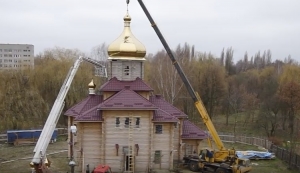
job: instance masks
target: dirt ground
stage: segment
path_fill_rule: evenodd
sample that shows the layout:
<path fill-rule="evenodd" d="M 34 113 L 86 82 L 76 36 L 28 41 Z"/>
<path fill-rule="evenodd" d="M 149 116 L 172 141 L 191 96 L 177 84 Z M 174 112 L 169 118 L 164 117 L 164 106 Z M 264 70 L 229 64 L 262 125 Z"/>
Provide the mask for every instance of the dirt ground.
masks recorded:
<path fill-rule="evenodd" d="M 27 173 L 31 172 L 31 168 L 29 166 L 33 153 L 34 145 L 28 146 L 16 146 L 4 144 L 0 144 L 0 173 L 9 173 L 14 172 L 23 173 Z M 49 145 L 48 150 L 47 149 L 48 154 L 53 153 L 49 156 L 52 160 L 51 170 L 55 173 L 65 173 L 70 171 L 70 167 L 68 165 L 69 160 L 68 160 L 66 151 L 68 147 L 68 144 L 65 138 L 61 138 L 58 142 Z M 253 169 L 250 173 L 296 173 L 299 171 L 293 171 L 288 169 L 285 163 L 278 159 L 272 160 L 256 160 L 252 161 L 252 165 Z M 236 145 L 235 148 L 240 149 L 257 149 L 257 147 L 252 146 Z M 193 173 L 186 168 L 179 169 L 184 173 Z M 158 170 L 156 172 L 168 173 L 171 171 L 164 171 Z M 227 144 L 227 148 L 232 147 L 233 144 Z"/>

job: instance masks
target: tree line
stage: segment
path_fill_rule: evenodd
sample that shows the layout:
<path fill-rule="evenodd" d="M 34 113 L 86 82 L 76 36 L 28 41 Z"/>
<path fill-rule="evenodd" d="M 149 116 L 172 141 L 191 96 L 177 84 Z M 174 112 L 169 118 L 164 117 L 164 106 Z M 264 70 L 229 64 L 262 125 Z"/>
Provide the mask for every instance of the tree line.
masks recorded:
<path fill-rule="evenodd" d="M 265 135 L 269 137 L 275 136 L 278 129 L 288 131 L 291 138 L 295 135 L 299 135 L 299 120 L 298 116 L 300 107 L 300 68 L 298 62 L 294 60 L 289 56 L 283 60 L 272 60 L 272 52 L 268 50 L 262 52 L 258 51 L 255 55 L 249 56 L 246 51 L 243 58 L 239 60 L 235 63 L 233 59 L 234 53 L 233 48 L 227 48 L 222 50 L 219 57 L 210 53 L 197 52 L 194 47 L 187 44 L 179 45 L 173 51 L 174 54 L 184 71 L 194 89 L 200 96 L 212 121 L 216 117 L 225 116 L 224 124 L 229 125 L 229 117 L 236 116 L 240 114 L 247 115 L 244 124 L 251 123 L 257 128 L 263 130 Z M 163 95 L 165 99 L 184 110 L 192 121 L 197 122 L 203 122 L 195 109 L 194 104 L 168 57 L 166 52 L 162 50 L 148 57 L 147 65 L 148 72 L 145 80 L 154 88 L 156 93 Z"/>
<path fill-rule="evenodd" d="M 247 120 L 263 130 L 267 136 L 275 136 L 278 129 L 288 130 L 292 136 L 298 129 L 296 123 L 300 106 L 300 68 L 298 62 L 289 57 L 283 60 L 272 60 L 272 54 L 270 50 L 263 51 L 250 56 L 246 52 L 243 58 L 234 63 L 233 59 L 234 53 L 234 48 L 225 48 L 221 51 L 219 56 L 208 53 L 196 51 L 194 46 L 185 43 L 176 47 L 173 52 L 184 71 L 194 89 L 200 96 L 212 120 L 220 115 L 225 117 L 224 124 L 229 124 L 228 119 L 241 113 L 248 116 Z M 47 49 L 35 57 L 35 68 L 15 71 L 0 71 L 0 132 L 9 129 L 25 129 L 42 127 L 45 122 L 62 84 L 75 59 L 80 55 L 87 55 L 78 50 L 59 48 Z M 192 101 L 172 63 L 164 49 L 147 55 L 145 65 L 145 80 L 154 90 L 154 94 L 160 94 L 168 101 L 181 109 L 188 115 L 190 120 L 197 122 L 201 121 Z M 77 73 L 65 100 L 66 104 L 63 112 L 87 96 L 88 92 L 87 85 L 93 78 L 98 87 L 106 81 L 94 76 L 94 66 L 88 63 L 82 63 Z M 104 43 L 93 48 L 89 56 L 104 63 L 107 59 L 106 45 Z M 60 116 L 59 125 L 66 125 L 65 116 Z"/>
<path fill-rule="evenodd" d="M 66 77 L 68 72 L 73 64 L 75 59 L 84 54 L 78 50 L 71 50 L 57 47 L 55 48 L 46 50 L 35 57 L 35 64 L 34 69 L 12 70 L 6 70 L 0 71 L 0 119 L 1 117 L 0 126 L 0 132 L 4 132 L 9 129 L 29 129 L 42 128 L 47 118 L 51 108 Z M 65 100 L 65 106 L 63 112 L 86 97 L 88 93 L 88 84 L 91 80 L 93 78 L 96 83 L 99 83 L 100 78 L 94 77 L 93 65 L 83 62 L 79 68 L 70 88 Z M 61 116 L 59 121 L 59 125 L 66 125 L 65 117 Z"/>

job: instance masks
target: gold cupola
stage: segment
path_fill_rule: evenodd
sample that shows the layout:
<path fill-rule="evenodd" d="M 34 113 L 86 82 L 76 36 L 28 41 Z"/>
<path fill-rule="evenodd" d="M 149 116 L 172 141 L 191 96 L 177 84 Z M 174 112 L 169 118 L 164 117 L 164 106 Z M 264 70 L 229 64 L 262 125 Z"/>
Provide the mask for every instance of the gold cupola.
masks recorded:
<path fill-rule="evenodd" d="M 89 93 L 91 95 L 95 95 L 95 90 L 96 86 L 93 80 L 93 78 L 89 84 L 88 83 Z"/>
<path fill-rule="evenodd" d="M 137 39 L 135 37 L 132 33 L 130 28 L 130 24 L 131 18 L 128 13 L 128 10 L 127 13 L 124 17 L 124 29 L 121 35 L 109 45 L 108 50 L 109 60 L 119 59 L 130 60 L 145 60 L 146 50 L 145 46 Z"/>

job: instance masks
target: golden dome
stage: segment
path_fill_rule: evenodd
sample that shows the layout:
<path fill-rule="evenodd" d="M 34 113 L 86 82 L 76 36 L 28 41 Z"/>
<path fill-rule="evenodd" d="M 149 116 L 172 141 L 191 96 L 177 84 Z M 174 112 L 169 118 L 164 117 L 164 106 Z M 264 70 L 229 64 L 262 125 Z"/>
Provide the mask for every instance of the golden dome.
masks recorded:
<path fill-rule="evenodd" d="M 94 84 L 93 78 L 90 83 L 88 85 L 89 88 L 91 88 L 95 89 L 96 87 L 95 82 Z"/>
<path fill-rule="evenodd" d="M 108 50 L 109 59 L 122 59 L 141 60 L 145 60 L 146 50 L 145 46 L 138 40 L 135 37 L 132 33 L 130 28 L 130 24 L 131 18 L 127 11 L 127 13 L 124 18 L 124 29 L 121 35 L 114 41 L 109 45 Z"/>

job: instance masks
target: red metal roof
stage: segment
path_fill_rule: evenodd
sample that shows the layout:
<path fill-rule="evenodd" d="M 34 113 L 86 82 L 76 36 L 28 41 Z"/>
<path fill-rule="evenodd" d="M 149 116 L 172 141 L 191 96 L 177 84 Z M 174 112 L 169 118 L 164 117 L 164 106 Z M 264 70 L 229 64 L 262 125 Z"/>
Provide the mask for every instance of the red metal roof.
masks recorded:
<path fill-rule="evenodd" d="M 153 122 L 178 122 L 179 120 L 175 117 L 174 117 L 167 112 L 160 109 L 156 110 L 154 112 Z"/>
<path fill-rule="evenodd" d="M 84 112 L 76 117 L 75 120 L 76 121 L 103 121 L 102 116 L 102 111 L 98 110 L 98 108 L 97 107 L 99 106 L 96 106 L 94 107 L 93 108 L 89 110 Z"/>
<path fill-rule="evenodd" d="M 101 110 L 155 110 L 158 108 L 148 100 L 140 95 L 133 91 L 132 91 L 130 86 L 125 86 L 125 88 L 119 92 L 107 99 L 97 107 Z"/>
<path fill-rule="evenodd" d="M 107 91 L 119 91 L 116 89 L 120 89 L 120 91 L 104 101 L 102 95 L 90 95 L 86 98 L 66 111 L 65 115 L 70 116 L 76 116 L 75 121 L 86 121 L 90 122 L 97 121 L 103 121 L 102 116 L 102 110 L 154 110 L 153 122 L 178 122 L 178 118 L 185 118 L 188 116 L 174 106 L 163 99 L 160 95 L 150 96 L 150 100 L 146 99 L 137 93 L 132 90 L 141 91 L 143 87 L 139 87 L 132 81 L 131 83 L 122 81 L 122 85 L 115 87 L 110 90 L 107 88 L 112 84 L 106 83 L 104 87 L 100 87 Z M 183 130 L 182 139 L 206 139 L 207 137 L 206 133 L 198 127 L 188 120 L 184 120 L 183 125 Z M 117 82 L 119 81 L 113 78 L 111 81 Z M 142 80 L 137 78 L 138 79 L 135 81 Z M 125 85 L 125 83 L 128 84 L 130 85 Z"/>
<path fill-rule="evenodd" d="M 183 122 L 183 126 L 182 139 L 207 139 L 208 137 L 208 135 L 202 130 L 197 126 L 188 120 L 184 120 Z"/>
<path fill-rule="evenodd" d="M 150 102 L 157 106 L 158 107 L 166 112 L 167 112 L 171 115 L 178 118 L 186 117 L 188 116 L 177 108 L 173 106 L 173 105 L 169 103 L 165 100 L 164 99 L 161 95 L 156 95 L 154 96 L 150 96 Z"/>
<path fill-rule="evenodd" d="M 100 104 L 103 100 L 103 99 L 102 95 L 89 95 L 89 96 L 80 102 L 76 104 L 67 110 L 64 115 L 71 116 L 77 116 L 86 111 Z"/>
<path fill-rule="evenodd" d="M 114 77 L 100 87 L 100 91 L 120 91 L 126 86 L 130 86 L 131 90 L 136 91 L 153 91 L 153 89 L 148 85 L 140 78 L 138 77 L 133 81 L 121 81 L 119 80 L 115 77 Z"/>

